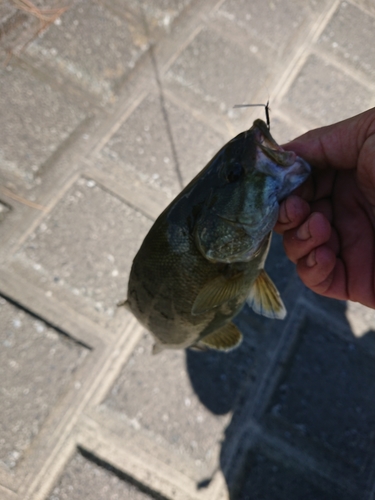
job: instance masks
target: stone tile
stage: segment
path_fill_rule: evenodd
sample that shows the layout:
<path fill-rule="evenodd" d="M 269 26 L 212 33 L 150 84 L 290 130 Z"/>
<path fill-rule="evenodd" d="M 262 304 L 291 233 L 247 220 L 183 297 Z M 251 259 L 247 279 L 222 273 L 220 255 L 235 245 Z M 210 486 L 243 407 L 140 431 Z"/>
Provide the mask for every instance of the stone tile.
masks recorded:
<path fill-rule="evenodd" d="M 272 109 L 271 111 L 270 121 L 271 125 L 271 131 L 272 135 L 278 144 L 284 144 L 288 142 L 302 134 L 307 131 L 300 123 L 290 123 L 281 118 L 277 115 L 272 117 Z"/>
<path fill-rule="evenodd" d="M 294 468 L 285 458 L 282 462 L 268 457 L 260 451 L 250 451 L 246 459 L 246 464 L 242 476 L 242 483 L 238 488 L 238 494 L 234 496 L 234 500 L 289 500 L 293 499 L 314 500 L 349 500 L 350 497 L 340 490 L 333 491 L 333 488 L 325 488 L 321 481 L 318 482 L 310 472 L 303 472 Z"/>
<path fill-rule="evenodd" d="M 102 6 L 94 2 L 77 1 L 65 12 L 61 18 L 28 47 L 27 53 L 35 59 L 35 63 L 46 65 L 63 74 L 86 90 L 98 96 L 104 101 L 113 99 L 118 84 L 131 72 L 142 53 L 146 50 L 147 46 L 137 46 L 137 40 L 132 40 L 132 33 L 125 21 Z"/>
<path fill-rule="evenodd" d="M 311 55 L 296 78 L 283 101 L 283 109 L 291 108 L 315 125 L 326 125 L 349 117 L 364 111 L 370 107 L 372 96 L 371 92 L 356 81 L 316 55 Z"/>
<path fill-rule="evenodd" d="M 206 125 L 196 120 L 192 115 L 167 101 L 166 106 L 170 121 L 180 169 L 182 174 L 184 185 L 187 185 L 205 166 L 226 142 L 225 138 L 214 131 Z"/>
<path fill-rule="evenodd" d="M 12 3 L 8 0 L 3 0 L 3 1 L 0 5 L 0 34 L 1 36 L 3 30 L 3 26 L 9 19 L 11 17 L 17 12 L 16 9 Z"/>
<path fill-rule="evenodd" d="M 122 370 L 118 378 L 102 404 L 101 410 L 114 412 L 136 428 L 142 428 L 156 440 L 180 454 L 190 457 L 195 462 L 196 479 L 199 480 L 213 473 L 218 463 L 219 448 L 223 433 L 242 386 L 247 377 L 253 354 L 252 342 L 246 339 L 239 348 L 229 353 L 181 351 L 166 351 L 156 356 L 151 356 L 152 335 L 146 334 Z"/>
<path fill-rule="evenodd" d="M 48 159 L 71 134 L 78 125 L 85 117 L 85 112 L 75 103 L 68 98 L 52 88 L 49 84 L 36 79 L 31 73 L 16 66 L 9 65 L 5 68 L 0 69 L 0 120 L 2 124 L 2 131 L 0 137 L 0 170 L 6 174 L 8 172 L 21 179 L 26 185 L 31 186 L 41 182 L 40 172 L 43 165 Z"/>
<path fill-rule="evenodd" d="M 293 357 L 289 360 L 284 377 L 274 395 L 270 408 L 271 416 L 276 421 L 285 422 L 302 438 L 318 445 L 351 466 L 353 474 L 356 471 L 366 475 L 368 466 L 375 460 L 374 450 L 375 438 L 374 432 L 375 406 L 373 395 L 373 383 L 375 376 L 375 358 L 360 346 L 360 342 L 353 337 L 352 341 L 337 337 L 328 326 L 308 318 L 301 330 L 301 336 Z"/>
<path fill-rule="evenodd" d="M 270 3 L 259 0 L 254 0 L 250 2 L 246 0 L 226 0 L 219 8 L 217 18 L 231 29 L 235 29 L 249 44 L 250 52 L 264 54 L 268 52 L 277 57 L 285 56 L 286 49 L 293 49 L 296 35 L 303 25 L 315 17 L 324 6 L 327 0 L 312 0 L 298 3 L 292 0 L 275 0 Z M 272 64 L 278 64 L 276 59 Z"/>
<path fill-rule="evenodd" d="M 238 110 L 233 110 L 234 104 L 244 102 L 254 102 L 254 97 L 259 90 L 259 82 L 266 82 L 269 72 L 265 64 L 249 50 L 222 37 L 215 31 L 208 29 L 203 29 L 193 40 L 172 66 L 165 77 L 165 82 L 171 89 L 180 94 L 183 99 L 187 99 L 200 109 L 225 114 L 231 117 L 235 117 Z"/>
<path fill-rule="evenodd" d="M 372 79 L 375 77 L 375 56 L 372 50 L 367 49 L 373 42 L 375 27 L 375 18 L 348 2 L 341 2 L 338 9 L 320 37 L 318 44 L 322 46 L 327 51 L 332 53 L 343 62 L 350 65 L 355 70 L 361 70 Z"/>
<path fill-rule="evenodd" d="M 66 467 L 60 479 L 50 494 L 47 498 L 49 500 L 81 500 L 85 499 L 96 500 L 148 500 L 153 498 L 126 481 L 122 474 L 109 465 L 89 455 L 83 451 L 81 454 L 78 450 Z"/>
<path fill-rule="evenodd" d="M 81 178 L 68 192 L 52 212 L 28 239 L 17 256 L 27 267 L 32 267 L 42 280 L 42 287 L 47 288 L 56 285 L 69 292 L 70 297 L 85 299 L 92 308 L 107 316 L 112 317 L 118 301 L 125 297 L 128 278 L 132 260 L 151 224 L 150 220 L 94 183 L 94 181 Z"/>
<path fill-rule="evenodd" d="M 21 10 L 16 8 L 14 3 L 10 0 L 3 0 L 0 4 L 0 37 L 1 41 L 0 46 L 0 62 L 2 67 L 6 67 L 7 63 L 11 60 L 14 49 L 18 46 L 23 46 L 21 45 L 27 41 L 23 41 L 26 37 L 25 32 L 29 35 L 32 31 L 32 23 L 31 17 Z"/>
<path fill-rule="evenodd" d="M 110 172 L 112 167 L 120 167 L 126 171 L 134 172 L 142 182 L 146 183 L 150 186 L 163 191 L 170 200 L 179 192 L 180 188 L 173 151 L 162 109 L 160 100 L 158 96 L 152 94 L 143 101 L 105 146 L 99 156 L 98 166 L 104 170 Z"/>
<path fill-rule="evenodd" d="M 374 17 L 375 15 L 375 5 L 373 1 L 371 0 L 355 0 L 355 4 L 362 7 L 365 11 L 366 12 L 372 14 Z"/>
<path fill-rule="evenodd" d="M 1 381 L 0 398 L 0 466 L 10 470 L 15 467 L 40 431 L 43 424 L 53 408 L 65 391 L 73 374 L 86 357 L 88 351 L 62 335 L 39 319 L 32 316 L 23 310 L 0 297 L 0 344 L 0 377 Z"/>
<path fill-rule="evenodd" d="M 144 34 L 155 38 L 161 35 L 169 34 L 174 23 L 186 7 L 190 4 L 192 0 L 147 0 L 140 2 L 137 0 L 106 0 L 106 4 L 110 8 L 114 8 L 119 14 L 123 13 L 125 9 L 129 10 L 139 21 L 143 26 L 143 31 L 146 31 L 143 24 L 147 23 L 147 33 Z"/>

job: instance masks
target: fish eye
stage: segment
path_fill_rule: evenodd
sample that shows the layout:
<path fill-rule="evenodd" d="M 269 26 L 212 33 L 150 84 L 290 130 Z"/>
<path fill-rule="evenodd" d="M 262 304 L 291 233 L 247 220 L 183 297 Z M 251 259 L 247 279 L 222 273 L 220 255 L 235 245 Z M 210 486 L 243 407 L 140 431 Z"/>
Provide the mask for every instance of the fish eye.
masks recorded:
<path fill-rule="evenodd" d="M 243 173 L 243 169 L 242 165 L 238 162 L 236 162 L 232 165 L 231 165 L 226 174 L 226 177 L 229 183 L 235 182 L 235 181 L 239 180 Z"/>

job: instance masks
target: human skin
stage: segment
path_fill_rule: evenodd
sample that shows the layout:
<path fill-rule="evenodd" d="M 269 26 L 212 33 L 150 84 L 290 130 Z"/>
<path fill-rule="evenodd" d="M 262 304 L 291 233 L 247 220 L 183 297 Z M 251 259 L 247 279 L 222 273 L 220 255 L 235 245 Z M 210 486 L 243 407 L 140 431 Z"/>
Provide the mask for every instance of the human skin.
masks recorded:
<path fill-rule="evenodd" d="M 298 273 L 305 285 L 318 294 L 336 299 L 356 301 L 375 309 L 375 107 L 354 117 L 329 126 L 310 131 L 284 146 L 285 150 L 292 150 L 309 162 L 313 168 L 311 177 L 292 195 L 281 204 L 275 231 L 283 235 L 284 247 L 288 258 L 296 264 Z"/>

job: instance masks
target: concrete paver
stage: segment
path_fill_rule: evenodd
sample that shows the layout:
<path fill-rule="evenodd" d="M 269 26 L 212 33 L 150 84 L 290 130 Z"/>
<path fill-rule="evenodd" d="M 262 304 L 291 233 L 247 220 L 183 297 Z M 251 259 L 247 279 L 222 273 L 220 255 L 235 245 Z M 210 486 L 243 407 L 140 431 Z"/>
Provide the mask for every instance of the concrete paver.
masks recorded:
<path fill-rule="evenodd" d="M 238 500 L 258 500 L 266 498 L 277 500 L 283 500 L 287 498 L 298 498 L 309 500 L 344 500 L 349 497 L 342 491 L 333 491 L 329 489 L 329 486 L 322 481 L 318 484 L 314 484 L 314 477 L 307 475 L 286 460 L 281 461 L 256 450 L 250 452 L 246 459 L 246 467 L 243 473 L 243 482 L 240 483 Z"/>
<path fill-rule="evenodd" d="M 49 71 L 60 72 L 66 77 L 84 89 L 94 94 L 100 101 L 105 102 L 113 98 L 114 91 L 119 82 L 129 74 L 146 48 L 133 43 L 132 35 L 127 22 L 95 2 L 88 3 L 83 1 L 77 2 L 68 9 L 65 15 L 38 39 L 27 48 L 27 54 L 36 59 L 35 64 L 47 67 Z M 70 43 L 73 39 L 77 43 Z"/>
<path fill-rule="evenodd" d="M 225 38 L 210 26 L 202 29 L 174 63 L 166 75 L 167 88 L 170 88 L 188 99 L 193 105 L 201 107 L 208 112 L 212 111 L 227 114 L 234 117 L 233 106 L 234 101 L 246 102 L 253 99 L 259 90 L 259 82 L 265 81 L 268 76 L 268 69 L 266 65 L 244 47 L 234 43 L 230 38 Z M 242 64 L 246 53 L 247 65 Z M 242 85 L 245 80 L 246 86 Z M 219 58 L 215 57 L 219 53 Z"/>
<path fill-rule="evenodd" d="M 48 500 L 79 500 L 86 498 L 92 500 L 100 500 L 103 498 L 110 500 L 119 500 L 123 499 L 136 500 L 149 500 L 153 498 L 126 481 L 122 475 L 106 464 L 102 464 L 97 460 L 94 462 L 91 457 L 83 455 L 78 451 L 69 463 L 66 468 L 63 475 L 48 497 Z"/>
<path fill-rule="evenodd" d="M 346 2 L 341 2 L 336 12 L 321 35 L 317 45 L 324 47 L 327 52 L 330 52 L 339 60 L 345 64 L 349 64 L 354 70 L 359 71 L 372 79 L 375 74 L 375 58 L 373 52 L 365 50 L 367 41 L 371 37 L 375 27 L 375 22 L 373 17 L 364 12 L 354 5 Z"/>
<path fill-rule="evenodd" d="M 25 242 L 16 256 L 20 266 L 30 267 L 47 290 L 53 283 L 69 292 L 76 299 L 83 298 L 98 312 L 106 316 L 114 316 L 120 292 L 125 296 L 126 292 L 124 284 L 128 279 L 132 260 L 131 256 L 136 252 L 152 223 L 149 219 L 97 185 L 92 179 L 86 179 L 82 177 L 68 191 L 52 212 L 36 229 Z M 81 230 L 72 231 L 72 220 Z M 85 260 L 81 261 L 84 254 Z"/>
<path fill-rule="evenodd" d="M 265 117 L 263 108 L 233 109 L 235 103 L 271 102 L 271 131 L 281 143 L 315 126 L 330 124 L 375 105 L 374 8 L 372 0 L 247 1 L 219 0 L 118 0 L 72 1 L 65 12 L 36 37 L 41 25 L 38 17 L 19 8 L 17 1 L 5 0 L 0 5 L 0 120 L 0 340 L 0 500 L 82 499 L 245 500 L 324 499 L 371 500 L 375 498 L 374 405 L 375 312 L 360 305 L 324 299 L 305 289 L 283 251 L 281 237 L 274 236 L 266 268 L 279 289 L 288 310 L 286 321 L 268 320 L 245 308 L 235 321 L 245 335 L 241 347 L 230 353 L 167 352 L 151 357 L 152 339 L 128 312 L 115 306 L 125 295 L 131 261 L 154 218 L 227 140 L 248 127 L 255 117 Z M 59 0 L 34 2 L 39 9 L 61 7 Z"/>
<path fill-rule="evenodd" d="M 5 68 L 0 69 L 0 85 L 2 90 L 0 96 L 0 121 L 6 124 L 0 138 L 1 156 L 1 162 L 0 171 L 20 179 L 27 187 L 31 187 L 37 182 L 42 182 L 40 171 L 52 154 L 69 136 L 85 117 L 84 111 L 62 93 L 55 90 L 47 83 L 39 81 L 25 68 L 14 66 L 10 64 Z"/>
<path fill-rule="evenodd" d="M 175 451 L 177 455 L 185 455 L 191 460 L 195 480 L 200 481 L 212 475 L 216 467 L 223 430 L 228 423 L 227 410 L 221 415 L 207 409 L 205 404 L 199 401 L 199 398 L 191 384 L 189 375 L 186 371 L 184 359 L 185 352 L 168 352 L 150 359 L 149 354 L 153 343 L 148 334 L 139 344 L 123 369 L 107 397 L 102 404 L 103 409 L 108 409 L 129 420 L 134 427 L 141 427 L 150 434 L 162 445 Z M 133 380 L 137 380 L 137 385 L 132 384 Z M 172 373 L 173 377 L 168 376 Z"/>
<path fill-rule="evenodd" d="M 271 69 L 285 63 L 284 57 L 311 20 L 312 15 L 314 17 L 329 3 L 325 0 L 315 0 L 303 2 L 295 2 L 291 0 L 278 0 L 269 4 L 260 0 L 256 0 L 250 3 L 245 0 L 227 0 L 218 8 L 218 18 L 226 21 L 225 28 L 240 31 L 241 35 L 237 40 L 245 46 L 246 41 L 251 52 L 268 61 Z"/>
<path fill-rule="evenodd" d="M 282 429 L 292 428 L 302 435 L 333 452 L 335 456 L 351 464 L 364 472 L 367 464 L 373 462 L 373 423 L 375 408 L 372 396 L 372 384 L 375 368 L 372 356 L 361 349 L 355 339 L 346 340 L 339 338 L 321 323 L 308 320 L 303 326 L 303 333 L 294 350 L 293 356 L 289 363 L 269 405 L 267 417 L 280 421 Z M 325 409 L 322 420 L 321 407 Z"/>
<path fill-rule="evenodd" d="M 2 298 L 0 302 L 1 327 L 0 373 L 2 384 L 2 416 L 0 430 L 0 438 L 1 448 L 0 463 L 10 470 L 14 468 L 28 450 L 33 440 L 38 434 L 50 412 L 59 399 L 70 379 L 72 374 L 84 360 L 87 354 L 87 350 L 68 339 L 43 322 Z"/>
<path fill-rule="evenodd" d="M 300 114 L 311 122 L 318 125 L 321 123 L 329 123 L 330 117 L 334 114 L 338 120 L 354 115 L 358 109 L 365 109 L 371 105 L 373 93 L 359 82 L 341 71 L 328 62 L 316 55 L 311 55 L 301 69 L 289 91 L 285 98 L 284 105 Z M 343 103 L 340 109 L 336 109 L 338 101 Z M 314 94 L 308 91 L 312 88 L 314 89 Z M 348 100 L 348 95 L 353 97 Z"/>
<path fill-rule="evenodd" d="M 168 139 L 168 133 L 163 118 L 163 114 L 158 95 L 150 94 L 141 104 L 105 145 L 101 157 L 109 159 L 101 168 L 107 169 L 107 164 L 114 163 L 125 170 L 129 170 L 139 176 L 140 180 L 161 190 L 171 199 L 178 193 L 179 189 L 173 158 L 173 151 Z M 147 114 L 147 123 L 143 118 Z"/>

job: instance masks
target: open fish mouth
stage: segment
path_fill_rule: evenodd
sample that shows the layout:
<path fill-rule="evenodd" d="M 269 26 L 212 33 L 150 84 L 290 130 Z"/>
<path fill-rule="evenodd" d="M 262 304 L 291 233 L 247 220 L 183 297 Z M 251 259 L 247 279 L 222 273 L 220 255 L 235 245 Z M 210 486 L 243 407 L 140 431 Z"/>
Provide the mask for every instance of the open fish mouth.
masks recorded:
<path fill-rule="evenodd" d="M 294 152 L 290 151 L 286 151 L 279 145 L 276 142 L 272 137 L 265 123 L 261 120 L 256 120 L 254 123 L 254 127 L 256 130 L 256 140 L 257 144 L 264 154 L 278 165 L 282 167 L 289 167 L 295 164 L 297 156 Z"/>
<path fill-rule="evenodd" d="M 294 190 L 298 186 L 305 181 L 310 173 L 311 169 L 305 160 L 297 156 L 295 152 L 291 151 L 286 151 L 274 141 L 270 133 L 266 124 L 261 120 L 256 120 L 253 125 L 254 134 L 257 152 L 257 159 L 255 167 L 258 171 L 270 176 L 278 180 L 278 187 L 275 192 L 276 196 L 278 202 L 284 198 Z"/>

